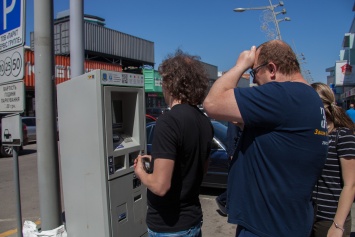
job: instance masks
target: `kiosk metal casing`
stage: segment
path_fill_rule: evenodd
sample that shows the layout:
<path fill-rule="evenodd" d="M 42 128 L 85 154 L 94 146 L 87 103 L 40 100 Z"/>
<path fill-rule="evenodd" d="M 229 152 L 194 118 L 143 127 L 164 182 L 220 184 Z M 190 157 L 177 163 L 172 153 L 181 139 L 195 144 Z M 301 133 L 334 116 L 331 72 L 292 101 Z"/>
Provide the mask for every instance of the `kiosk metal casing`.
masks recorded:
<path fill-rule="evenodd" d="M 62 182 L 67 231 L 69 236 L 135 236 L 145 236 L 147 230 L 145 222 L 146 214 L 146 189 L 134 175 L 133 164 L 135 158 L 140 154 L 144 154 L 146 149 L 145 135 L 144 90 L 144 79 L 142 75 L 101 70 L 96 70 L 57 85 L 58 107 L 58 116 L 60 147 L 60 155 Z"/>

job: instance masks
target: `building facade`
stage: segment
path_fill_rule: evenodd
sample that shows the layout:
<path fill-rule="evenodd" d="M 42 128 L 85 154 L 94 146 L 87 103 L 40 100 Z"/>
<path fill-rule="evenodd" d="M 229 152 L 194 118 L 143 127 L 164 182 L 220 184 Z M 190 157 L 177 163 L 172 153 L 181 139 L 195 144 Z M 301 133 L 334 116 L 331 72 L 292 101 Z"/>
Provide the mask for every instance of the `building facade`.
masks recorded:
<path fill-rule="evenodd" d="M 85 72 L 97 69 L 103 69 L 113 71 L 143 74 L 145 79 L 146 93 L 146 107 L 167 107 L 162 94 L 161 81 L 161 77 L 156 70 L 146 68 L 154 68 L 154 42 L 143 39 L 114 30 L 105 27 L 105 19 L 96 16 L 84 15 L 84 47 L 85 59 L 84 66 Z M 56 85 L 70 79 L 71 78 L 70 65 L 70 20 L 69 11 L 59 12 L 54 22 L 54 38 L 55 68 L 54 84 Z M 26 94 L 26 108 L 23 115 L 31 116 L 35 116 L 35 92 L 34 33 L 31 31 L 31 47 L 25 49 L 25 78 L 24 78 Z M 217 78 L 217 67 L 206 63 L 203 63 L 208 74 L 211 86 Z"/>
<path fill-rule="evenodd" d="M 355 103 L 355 40 L 355 19 L 354 17 L 348 33 L 345 33 L 342 44 L 342 48 L 340 51 L 340 55 L 339 60 L 335 62 L 335 65 L 326 69 L 326 72 L 330 72 L 327 78 L 327 83 L 333 90 L 335 94 L 336 100 L 338 105 L 343 107 L 344 109 L 348 108 L 350 103 Z M 352 11 L 355 11 L 355 3 L 352 9 Z"/>

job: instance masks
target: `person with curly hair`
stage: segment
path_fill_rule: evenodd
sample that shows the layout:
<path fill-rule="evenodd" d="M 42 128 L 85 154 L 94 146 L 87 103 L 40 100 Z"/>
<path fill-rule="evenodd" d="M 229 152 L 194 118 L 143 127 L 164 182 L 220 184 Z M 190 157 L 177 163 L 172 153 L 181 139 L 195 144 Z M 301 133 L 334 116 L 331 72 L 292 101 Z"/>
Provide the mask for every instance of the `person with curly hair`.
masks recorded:
<path fill-rule="evenodd" d="M 199 189 L 208 165 L 208 159 L 210 155 L 211 145 L 214 133 L 210 119 L 196 106 L 201 104 L 207 93 L 208 83 L 208 77 L 202 64 L 197 56 L 192 56 L 177 49 L 175 54 L 167 57 L 158 68 L 162 78 L 162 85 L 164 97 L 167 104 L 171 109 L 160 116 L 156 123 L 152 145 L 151 156 L 138 156 L 134 163 L 135 174 L 147 188 L 148 207 L 146 220 L 149 236 L 186 236 L 197 237 L 202 236 L 201 228 L 203 215 L 199 198 Z M 142 158 L 149 158 L 153 167 L 153 173 L 145 172 L 142 163 Z"/>
<path fill-rule="evenodd" d="M 315 218 L 311 237 L 324 237 L 328 236 L 337 237 L 349 237 L 351 232 L 351 215 L 350 211 L 354 200 L 355 192 L 355 137 L 354 132 L 355 126 L 350 118 L 342 108 L 336 105 L 334 93 L 328 85 L 318 82 L 311 85 L 319 95 L 323 102 L 326 116 L 329 141 L 329 145 L 327 159 L 321 175 L 318 179 L 313 192 L 313 200 L 315 208 Z"/>
<path fill-rule="evenodd" d="M 290 46 L 281 40 L 272 40 L 242 52 L 233 67 L 213 84 L 203 104 L 206 112 L 211 118 L 244 124 L 243 130 L 236 154 L 232 159 L 228 176 L 227 201 L 228 223 L 237 224 L 236 237 L 253 236 L 268 237 L 272 236 L 283 237 L 291 237 L 310 236 L 313 220 L 312 192 L 318 176 L 320 175 L 325 162 L 328 148 L 328 141 L 323 103 L 318 95 L 302 76 L 297 58 Z M 236 87 L 243 73 L 249 69 L 253 80 L 258 86 L 243 88 Z"/>

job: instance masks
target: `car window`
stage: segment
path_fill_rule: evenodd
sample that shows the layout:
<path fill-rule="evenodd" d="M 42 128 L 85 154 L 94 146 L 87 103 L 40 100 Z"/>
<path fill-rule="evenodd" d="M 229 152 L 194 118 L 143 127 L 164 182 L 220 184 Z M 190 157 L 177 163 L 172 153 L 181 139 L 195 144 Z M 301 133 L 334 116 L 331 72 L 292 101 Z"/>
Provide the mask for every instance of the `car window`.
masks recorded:
<path fill-rule="evenodd" d="M 211 148 L 212 150 L 223 149 L 223 148 L 214 138 L 211 145 Z"/>
<path fill-rule="evenodd" d="M 214 128 L 214 136 L 219 140 L 225 145 L 227 144 L 227 127 L 224 125 L 218 122 L 214 121 L 212 121 L 212 124 Z"/>
<path fill-rule="evenodd" d="M 155 120 L 151 118 L 147 117 L 146 118 L 146 124 L 151 123 L 149 122 L 154 122 Z"/>
<path fill-rule="evenodd" d="M 153 137 L 154 133 L 155 123 L 153 123 L 148 125 L 147 125 L 146 129 L 147 143 L 148 144 L 152 144 Z"/>
<path fill-rule="evenodd" d="M 23 118 L 22 120 L 24 124 L 25 122 L 26 126 L 36 126 L 36 119 L 34 118 Z"/>

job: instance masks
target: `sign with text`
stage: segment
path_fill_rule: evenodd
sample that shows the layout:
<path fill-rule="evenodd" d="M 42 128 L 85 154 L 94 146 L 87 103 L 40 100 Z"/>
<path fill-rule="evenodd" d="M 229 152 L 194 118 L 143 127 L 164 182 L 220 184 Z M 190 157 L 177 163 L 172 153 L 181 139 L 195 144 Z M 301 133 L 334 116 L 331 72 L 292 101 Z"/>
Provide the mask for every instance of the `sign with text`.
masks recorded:
<path fill-rule="evenodd" d="M 25 16 L 24 12 L 25 0 L 2 0 L 0 6 L 0 14 L 1 12 L 0 21 L 0 52 L 2 52 L 17 46 L 24 45 L 25 41 L 25 26 L 24 22 Z"/>
<path fill-rule="evenodd" d="M 355 84 L 355 75 L 354 68 L 355 70 L 355 65 L 351 65 L 347 62 L 349 61 L 338 61 L 336 62 L 335 71 L 335 85 L 340 86 L 354 86 Z"/>
<path fill-rule="evenodd" d="M 22 81 L 21 81 L 13 83 L 0 85 L 0 113 L 21 113 L 24 111 L 25 103 L 24 98 L 25 100 L 24 91 L 24 82 Z"/>
<path fill-rule="evenodd" d="M 3 53 L 0 53 L 0 84 L 9 82 L 21 79 L 23 79 L 24 75 L 25 66 L 24 63 L 24 47 L 19 47 Z"/>

